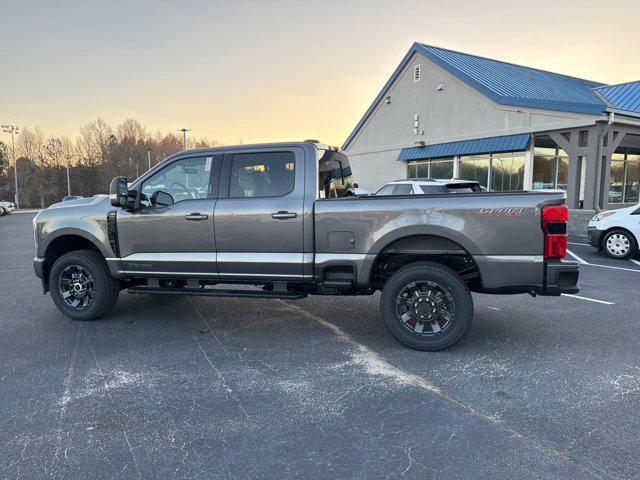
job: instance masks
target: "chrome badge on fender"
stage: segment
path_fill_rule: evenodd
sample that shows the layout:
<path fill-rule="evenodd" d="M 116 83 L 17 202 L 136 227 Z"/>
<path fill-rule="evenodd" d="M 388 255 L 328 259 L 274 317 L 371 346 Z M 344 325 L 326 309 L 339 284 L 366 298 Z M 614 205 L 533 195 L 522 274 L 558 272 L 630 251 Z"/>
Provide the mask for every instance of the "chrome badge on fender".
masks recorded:
<path fill-rule="evenodd" d="M 522 214 L 525 208 L 498 208 L 484 209 L 484 208 L 479 210 L 479 215 L 497 215 L 514 216 L 518 216 Z"/>

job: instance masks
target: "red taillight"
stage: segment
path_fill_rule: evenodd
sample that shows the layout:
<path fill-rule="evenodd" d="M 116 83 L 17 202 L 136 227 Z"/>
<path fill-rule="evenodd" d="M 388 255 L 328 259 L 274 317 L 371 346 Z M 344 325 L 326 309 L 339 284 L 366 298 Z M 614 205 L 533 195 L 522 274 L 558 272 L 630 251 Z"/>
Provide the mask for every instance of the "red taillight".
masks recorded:
<path fill-rule="evenodd" d="M 566 224 L 568 220 L 568 209 L 566 205 L 553 205 L 542 208 L 541 227 L 544 233 L 544 246 L 543 251 L 544 259 L 561 259 L 566 256 L 568 237 L 566 233 Z"/>
<path fill-rule="evenodd" d="M 542 211 L 542 215 L 543 229 L 545 222 L 562 222 L 566 223 L 568 220 L 568 209 L 566 205 L 554 205 L 550 206 L 543 207 Z"/>

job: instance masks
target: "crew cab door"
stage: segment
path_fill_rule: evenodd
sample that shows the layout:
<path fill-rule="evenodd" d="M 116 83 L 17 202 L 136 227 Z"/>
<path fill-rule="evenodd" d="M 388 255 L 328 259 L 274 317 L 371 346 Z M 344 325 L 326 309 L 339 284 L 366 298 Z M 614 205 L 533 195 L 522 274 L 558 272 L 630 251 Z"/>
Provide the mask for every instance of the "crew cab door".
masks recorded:
<path fill-rule="evenodd" d="M 304 150 L 295 147 L 283 149 L 275 147 L 258 150 L 246 150 L 225 153 L 220 193 L 215 209 L 215 229 L 217 248 L 217 262 L 220 278 L 235 279 L 249 279 L 260 278 L 276 280 L 295 280 L 303 277 L 303 248 Z"/>
<path fill-rule="evenodd" d="M 214 214 L 220 170 L 223 155 L 183 157 L 168 162 L 166 166 L 132 187 L 140 191 L 140 206 L 132 211 L 119 210 L 117 216 L 117 227 L 122 269 L 130 275 L 137 274 L 144 276 L 169 276 L 173 274 L 181 276 L 208 277 L 217 276 L 215 255 Z M 164 205 L 152 201 L 154 194 Z"/>

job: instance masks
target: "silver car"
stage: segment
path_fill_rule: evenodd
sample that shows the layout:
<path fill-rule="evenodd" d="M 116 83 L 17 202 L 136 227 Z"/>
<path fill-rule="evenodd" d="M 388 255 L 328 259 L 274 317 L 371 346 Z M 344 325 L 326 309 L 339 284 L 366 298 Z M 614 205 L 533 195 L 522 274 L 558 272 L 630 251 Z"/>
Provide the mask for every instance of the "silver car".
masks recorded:
<path fill-rule="evenodd" d="M 375 196 L 408 195 L 419 195 L 443 193 L 464 193 L 479 192 L 483 190 L 478 182 L 458 179 L 440 179 L 417 178 L 413 179 L 397 180 L 388 183 L 375 192 Z"/>
<path fill-rule="evenodd" d="M 0 201 L 0 216 L 3 216 L 15 210 L 15 204 L 12 202 L 4 201 Z"/>

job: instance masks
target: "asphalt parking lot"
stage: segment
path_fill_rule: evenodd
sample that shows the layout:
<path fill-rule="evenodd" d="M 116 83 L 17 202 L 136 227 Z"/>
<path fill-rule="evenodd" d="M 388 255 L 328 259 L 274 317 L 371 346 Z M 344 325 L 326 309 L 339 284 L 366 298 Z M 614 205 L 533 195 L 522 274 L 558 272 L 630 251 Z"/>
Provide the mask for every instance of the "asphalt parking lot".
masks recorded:
<path fill-rule="evenodd" d="M 0 220 L 0 478 L 444 478 L 638 478 L 640 467 L 640 321 L 638 292 L 640 264 L 608 260 L 577 238 L 569 247 L 582 263 L 579 297 L 474 296 L 476 316 L 468 335 L 451 349 L 436 353 L 413 351 L 396 342 L 385 329 L 378 314 L 378 297 L 313 297 L 295 302 L 243 299 L 147 297 L 123 293 L 110 316 L 94 322 L 74 322 L 60 315 L 32 272 L 32 214 L 15 213 Z"/>

